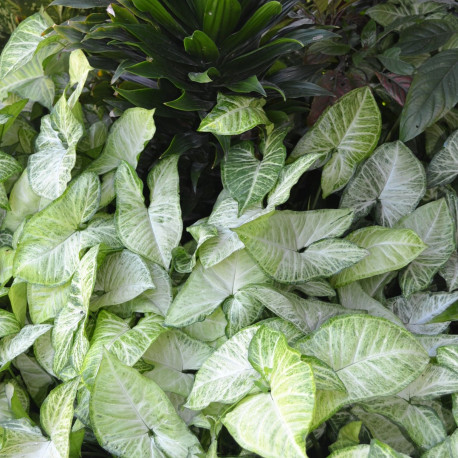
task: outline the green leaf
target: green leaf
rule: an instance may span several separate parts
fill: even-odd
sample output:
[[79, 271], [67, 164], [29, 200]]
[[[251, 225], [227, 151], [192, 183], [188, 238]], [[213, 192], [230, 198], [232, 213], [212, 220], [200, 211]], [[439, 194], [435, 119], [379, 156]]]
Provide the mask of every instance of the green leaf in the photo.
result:
[[166, 317], [165, 324], [169, 326], [180, 327], [202, 320], [209, 315], [225, 300], [250, 283], [264, 283], [268, 280], [261, 270], [243, 249], [235, 253], [220, 263], [206, 269], [199, 263], [179, 292], [172, 304]]
[[257, 98], [238, 96], [228, 96], [218, 93], [217, 103], [210, 113], [203, 119], [198, 129], [201, 132], [210, 132], [220, 135], [237, 135], [245, 132], [261, 124], [269, 124], [269, 121], [262, 107], [265, 105], [265, 100]]
[[83, 90], [89, 72], [94, 69], [90, 65], [82, 50], [78, 49], [70, 54], [69, 62], [69, 66], [70, 86], [77, 85], [74, 91], [71, 95], [68, 101], [69, 108], [73, 108], [78, 100]]
[[255, 75], [252, 76], [244, 80], [236, 82], [226, 86], [229, 89], [234, 92], [243, 93], [256, 92], [265, 97], [266, 97], [266, 93], [263, 86]]
[[404, 329], [384, 319], [367, 315], [348, 315], [331, 318], [314, 333], [299, 340], [295, 345], [303, 354], [316, 357], [330, 366], [336, 373], [345, 386], [347, 393], [330, 392], [324, 391], [317, 393], [317, 408], [314, 421], [316, 427], [343, 405], [357, 401], [369, 400], [373, 398], [397, 393], [418, 377], [427, 365], [429, 360], [427, 353], [411, 334]]
[[401, 59], [401, 48], [396, 47], [385, 50], [383, 54], [377, 56], [378, 60], [391, 72], [400, 75], [411, 75], [415, 72], [415, 67], [411, 64]]
[[188, 372], [199, 369], [207, 358], [213, 353], [213, 349], [205, 343], [190, 337], [178, 330], [171, 330], [160, 335], [151, 345], [143, 355], [144, 360], [154, 365], [154, 369], [143, 374], [147, 377], [155, 381], [164, 391], [179, 394], [186, 397], [190, 394], [194, 380], [194, 376]]
[[156, 22], [172, 33], [177, 34], [184, 32], [181, 26], [169, 12], [162, 6], [160, 1], [156, 0], [133, 0], [133, 4], [141, 11], [150, 13]]
[[20, 238], [14, 262], [14, 274], [27, 281], [46, 285], [61, 284], [67, 281], [76, 269], [79, 261], [79, 252], [84, 246], [84, 230], [80, 230], [82, 224], [90, 220], [97, 210], [100, 197], [100, 184], [97, 176], [91, 173], [84, 173], [71, 183], [63, 195], [54, 201], [41, 211], [32, 216], [25, 226]]
[[335, 442], [329, 446], [329, 451], [334, 451], [345, 448], [353, 446], [359, 444], [359, 435], [361, 430], [362, 422], [360, 421], [353, 421], [349, 423], [340, 428], [336, 442]]
[[292, 163], [285, 166], [281, 170], [276, 184], [268, 196], [268, 202], [267, 209], [274, 209], [275, 207], [284, 203], [289, 199], [291, 188], [297, 183], [300, 178], [321, 156], [320, 154], [307, 154], [300, 157]]
[[[249, 396], [243, 400], [223, 418], [223, 423], [241, 446], [263, 456], [270, 457], [284, 456], [306, 457], [305, 448], [305, 439], [312, 421], [315, 397], [315, 385], [311, 367], [302, 361], [298, 352], [289, 348], [285, 338], [282, 334], [262, 326], [253, 338], [249, 348], [249, 359], [252, 365], [268, 382], [271, 389], [270, 393], [262, 393]], [[262, 435], [258, 435], [261, 429]]]
[[16, 318], [12, 313], [2, 309], [0, 311], [0, 338], [13, 334], [15, 334], [19, 332], [21, 328]]
[[425, 452], [422, 456], [422, 458], [434, 458], [438, 457], [445, 458], [453, 458], [454, 455], [458, 447], [458, 429], [452, 435], [447, 437], [443, 442]]
[[445, 345], [437, 349], [437, 361], [442, 365], [458, 373], [458, 345]]
[[76, 146], [83, 134], [83, 127], [74, 115], [63, 95], [57, 103], [50, 115], [42, 117], [40, 133], [36, 141], [36, 153], [30, 156], [28, 167], [28, 175], [31, 188], [37, 195], [53, 200], [62, 195], [71, 179], [71, 173], [76, 161]]
[[207, 61], [213, 61], [217, 60], [219, 56], [219, 52], [218, 48], [212, 39], [205, 33], [200, 30], [195, 30], [191, 36], [187, 37], [183, 40], [184, 47], [187, 53], [202, 60]]
[[435, 364], [429, 364], [421, 374], [405, 388], [397, 394], [398, 396], [407, 400], [433, 399], [445, 395], [457, 392], [458, 390], [458, 379], [455, 372], [447, 367]]
[[393, 311], [402, 321], [408, 330], [416, 334], [433, 335], [443, 332], [451, 322], [438, 323], [434, 323], [434, 318], [440, 315], [458, 300], [458, 292], [452, 293], [441, 292], [437, 293], [426, 292], [424, 293], [417, 293], [408, 297], [400, 296], [388, 299], [386, 303], [387, 308]]
[[[74, 370], [79, 372], [81, 368], [79, 363], [82, 362], [89, 345], [84, 329], [89, 309], [89, 302], [95, 283], [97, 267], [97, 257], [99, 250], [99, 246], [95, 246], [88, 251], [82, 259], [72, 278], [67, 305], [61, 311], [55, 320], [54, 327], [52, 331], [52, 344], [55, 351], [53, 366], [53, 370], [55, 374], [59, 375], [67, 365], [72, 366]], [[84, 342], [80, 346], [78, 338], [79, 334]], [[80, 349], [84, 352], [81, 356], [77, 350]]]
[[338, 289], [339, 298], [343, 306], [350, 310], [355, 309], [365, 311], [373, 316], [384, 318], [398, 325], [403, 326], [403, 321], [394, 313], [386, 307], [366, 293], [358, 282], [354, 282]]
[[343, 234], [351, 223], [353, 213], [349, 210], [319, 210], [305, 212], [277, 211], [247, 223], [234, 230], [245, 245], [250, 254], [269, 276], [282, 283], [294, 283], [303, 282], [316, 278], [329, 276], [361, 260], [367, 252], [346, 241], [333, 238]]
[[24, 108], [28, 101], [26, 100], [21, 100], [14, 103], [7, 105], [0, 110], [0, 116], [5, 116], [7, 117], [6, 121], [0, 125], [0, 141], [6, 133], [13, 125], [15, 121]]
[[377, 144], [381, 129], [381, 116], [376, 102], [369, 88], [365, 87], [350, 92], [323, 113], [313, 127], [298, 143], [291, 154], [290, 159], [295, 159], [305, 154], [318, 153], [324, 156], [333, 155], [324, 167], [321, 183], [324, 197], [343, 188], [351, 178], [357, 165], [371, 154]]
[[101, 310], [98, 315], [96, 326], [91, 342], [90, 348], [85, 357], [81, 373], [85, 384], [89, 389], [93, 388], [94, 380], [98, 372], [104, 349], [108, 350], [119, 358], [122, 363], [132, 366], [137, 362], [155, 339], [165, 330], [162, 326], [162, 319], [153, 314], [143, 318], [132, 328], [122, 319], [111, 313]]
[[33, 14], [33, 15], [22, 21], [13, 33], [4, 48], [0, 57], [0, 79], [4, 79], [9, 74], [14, 72], [29, 62], [33, 57], [38, 45], [44, 38], [42, 34], [46, 29], [52, 26], [53, 22], [49, 16], [43, 12]]
[[94, 288], [94, 296], [91, 301], [91, 310], [97, 310], [102, 307], [121, 304], [135, 298], [146, 290], [155, 288], [148, 265], [141, 257], [127, 250], [110, 254], [104, 260], [97, 273], [97, 278]]
[[34, 324], [38, 324], [43, 323], [50, 319], [55, 318], [63, 307], [67, 304], [70, 288], [70, 280], [62, 285], [54, 286], [47, 286], [28, 283], [27, 286], [27, 297], [30, 316]]
[[443, 147], [433, 158], [430, 163], [427, 170], [427, 175], [428, 187], [442, 186], [451, 183], [458, 175], [458, 129], [447, 138], [447, 139]]
[[367, 412], [376, 413], [384, 416], [406, 430], [408, 434], [417, 446], [427, 449], [444, 440], [447, 434], [441, 421], [433, 409], [424, 406], [411, 404], [405, 400], [394, 396], [378, 400], [374, 400], [369, 403], [362, 404], [362, 406]]
[[[124, 365], [113, 355], [105, 351], [95, 383], [90, 402], [91, 423], [99, 443], [109, 452], [122, 457], [142, 456], [143, 457], [170, 456], [186, 458], [190, 454], [198, 452], [200, 448], [197, 438], [191, 433], [176, 412], [173, 406], [163, 391], [152, 381], [142, 376], [135, 370]], [[113, 403], [118, 407], [113, 409]]]
[[178, 244], [181, 238], [182, 230], [182, 225], [179, 195], [179, 179], [177, 166], [178, 156], [173, 156], [163, 159], [148, 175], [148, 185], [150, 189], [150, 206], [146, 209], [142, 189], [142, 184], [132, 167], [124, 162], [120, 165], [116, 174], [115, 184], [117, 196], [117, 206], [115, 219], [118, 234], [121, 240], [127, 248], [168, 269], [172, 256], [172, 251]]
[[53, 389], [43, 403], [40, 410], [40, 422], [44, 430], [49, 436], [60, 456], [68, 456], [70, 447], [69, 441], [71, 428], [73, 420], [73, 407], [79, 382], [78, 377], [72, 381], [64, 383]]
[[394, 270], [400, 269], [416, 258], [426, 247], [418, 235], [410, 229], [392, 229], [375, 226], [360, 229], [348, 235], [345, 239], [369, 251], [369, 255], [354, 265], [345, 269], [334, 277], [334, 286], [339, 287], [344, 286], [354, 281], [370, 277]]
[[248, 141], [241, 142], [230, 148], [228, 152], [222, 167], [222, 179], [225, 187], [229, 192], [233, 198], [237, 200], [239, 204], [239, 215], [243, 214], [246, 208], [262, 201], [266, 195], [272, 188], [276, 182], [286, 156], [286, 149], [283, 144], [283, 140], [287, 132], [286, 129], [276, 129], [269, 135], [264, 135], [261, 142], [260, 149], [262, 156], [262, 160], [258, 160], [255, 155], [255, 151], [253, 143]]
[[115, 121], [110, 129], [104, 148], [100, 156], [88, 166], [87, 171], [92, 171], [100, 175], [111, 171], [115, 169], [124, 161], [128, 162], [132, 167], [136, 167], [139, 155], [153, 136], [156, 130], [153, 118], [154, 110], [149, 110], [141, 108], [130, 108], [125, 111], [120, 118]]
[[218, 42], [225, 38], [233, 31], [239, 20], [241, 13], [241, 6], [238, 0], [207, 0], [205, 3], [205, 8], [203, 12], [203, 17], [201, 18], [203, 26], [203, 31], [214, 40]]
[[35, 55], [31, 61], [6, 77], [0, 80], [0, 99], [5, 99], [10, 92], [17, 94], [23, 98], [38, 102], [50, 110], [52, 109], [55, 93], [55, 86], [52, 78], [45, 73], [42, 66], [42, 59], [40, 55]]
[[312, 369], [315, 382], [317, 390], [341, 391], [345, 393], [346, 389], [342, 382], [336, 373], [332, 368], [322, 361], [314, 357], [310, 356], [302, 356], [301, 359], [310, 365]]
[[3, 369], [6, 364], [11, 361], [17, 356], [26, 351], [34, 343], [37, 338], [49, 330], [53, 325], [44, 324], [42, 325], [26, 325], [16, 334], [11, 334], [3, 338], [0, 342], [0, 368]]
[[313, 298], [309, 299], [303, 299], [295, 294], [281, 291], [266, 285], [247, 285], [242, 291], [258, 300], [263, 305], [281, 318], [294, 324], [302, 333], [307, 334], [317, 329], [328, 319], [336, 315], [351, 313], [356, 311], [346, 309], [339, 305], [321, 301]]
[[402, 217], [413, 211], [425, 193], [426, 189], [425, 173], [421, 163], [403, 143], [398, 141], [380, 146], [367, 161], [363, 164], [345, 190], [340, 203], [340, 207], [353, 209], [355, 213], [355, 218], [360, 218], [369, 214], [370, 210], [375, 209], [375, 221], [381, 225], [391, 227]]
[[196, 411], [204, 408], [213, 402], [219, 402], [231, 405], [241, 399], [253, 389], [255, 381], [261, 377], [253, 368], [248, 359], [248, 347], [258, 328], [256, 325], [242, 330], [220, 346], [203, 364], [196, 376], [192, 391], [185, 406]]
[[397, 44], [401, 49], [402, 55], [416, 55], [430, 52], [436, 50], [442, 46], [456, 33], [456, 29], [451, 22], [438, 19], [430, 19], [403, 29], [400, 34], [400, 39]]
[[400, 137], [401, 141], [407, 141], [415, 137], [438, 120], [458, 102], [458, 49], [452, 49], [443, 51], [430, 58], [418, 69], [410, 87], [400, 120]]
[[410, 263], [400, 276], [400, 285], [404, 295], [409, 295], [425, 288], [429, 285], [433, 277], [438, 271], [440, 267], [446, 263], [455, 248], [454, 231], [454, 224], [447, 206], [445, 199], [441, 199], [422, 206], [399, 221], [396, 227], [414, 230], [427, 246], [427, 248], [419, 254], [417, 258]]

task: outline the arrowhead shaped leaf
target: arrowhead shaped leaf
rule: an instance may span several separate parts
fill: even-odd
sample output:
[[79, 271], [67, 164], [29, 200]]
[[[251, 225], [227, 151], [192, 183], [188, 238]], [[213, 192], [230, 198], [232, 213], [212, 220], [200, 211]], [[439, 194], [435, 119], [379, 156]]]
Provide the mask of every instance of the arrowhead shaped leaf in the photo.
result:
[[141, 108], [130, 108], [125, 111], [119, 119], [114, 122], [110, 130], [103, 150], [100, 156], [94, 161], [90, 165], [87, 170], [99, 174], [104, 174], [115, 169], [120, 165], [122, 161], [125, 161], [133, 167], [137, 166], [138, 157], [146, 145], [152, 138], [156, 130], [153, 118], [154, 110], [148, 110]]
[[179, 292], [172, 304], [166, 317], [165, 324], [170, 326], [181, 327], [201, 320], [206, 316], [210, 314], [225, 300], [250, 283], [263, 283], [269, 280], [257, 265], [244, 250], [235, 253], [220, 263], [206, 270], [199, 263]]
[[455, 455], [458, 448], [458, 429], [452, 435], [447, 437], [443, 442], [430, 449], [423, 454], [421, 458], [437, 458], [435, 457], [451, 458]]
[[136, 297], [147, 290], [155, 288], [150, 271], [145, 261], [139, 256], [127, 250], [110, 254], [104, 260], [97, 273], [97, 279], [94, 288], [94, 296], [91, 302], [91, 310], [97, 310], [102, 307], [124, 303]]
[[115, 219], [118, 234], [121, 240], [127, 248], [168, 269], [172, 256], [172, 251], [178, 244], [181, 238], [182, 224], [179, 196], [179, 180], [177, 166], [178, 156], [172, 156], [163, 160], [154, 167], [148, 176], [148, 185], [150, 189], [150, 204], [148, 209], [145, 207], [141, 182], [132, 167], [124, 162], [120, 165], [116, 174], [115, 184], [117, 197], [117, 206]]
[[381, 127], [381, 116], [376, 102], [369, 88], [365, 87], [351, 91], [323, 113], [310, 131], [300, 140], [291, 154], [290, 159], [295, 159], [305, 154], [316, 153], [323, 155], [333, 154], [324, 167], [321, 183], [324, 197], [344, 187], [352, 176], [358, 163], [370, 155], [376, 146], [380, 135]]
[[55, 318], [62, 309], [67, 303], [70, 290], [70, 286], [71, 280], [61, 285], [55, 286], [47, 286], [28, 283], [27, 286], [27, 298], [31, 320], [35, 324], [43, 323], [50, 319]]
[[[171, 456], [185, 458], [191, 454], [197, 452], [200, 448], [197, 438], [191, 433], [176, 412], [173, 406], [163, 391], [157, 386], [155, 382], [144, 377], [135, 370], [124, 365], [113, 355], [105, 351], [95, 383], [90, 402], [91, 423], [99, 443], [108, 451], [118, 456], [127, 457], [139, 456], [144, 457]], [[113, 409], [113, 403], [118, 407]]]
[[44, 11], [30, 16], [20, 23], [20, 24], [12, 34], [6, 45], [4, 47], [0, 57], [0, 78], [3, 79], [10, 73], [15, 71], [29, 62], [33, 57], [39, 43], [45, 38], [41, 34], [54, 23], [52, 20]]
[[397, 393], [418, 377], [427, 365], [429, 360], [427, 353], [411, 334], [404, 329], [384, 319], [365, 315], [346, 315], [332, 318], [312, 334], [298, 341], [295, 345], [304, 355], [314, 356], [329, 365], [337, 373], [348, 393], [328, 392], [318, 392], [317, 407], [314, 422], [316, 427], [345, 404]]
[[56, 104], [51, 114], [43, 117], [41, 123], [41, 129], [36, 141], [36, 153], [31, 155], [27, 169], [31, 188], [38, 195], [53, 200], [59, 197], [64, 192], [71, 177], [71, 173], [76, 161], [76, 146], [83, 133], [83, 127], [73, 113], [63, 95]]
[[401, 319], [408, 330], [416, 334], [433, 335], [444, 331], [451, 322], [437, 323], [430, 323], [434, 318], [439, 315], [458, 300], [458, 292], [450, 293], [441, 292], [435, 293], [426, 292], [424, 293], [417, 293], [407, 297], [400, 296], [388, 299], [386, 306]]
[[452, 182], [458, 175], [458, 130], [457, 130], [448, 137], [442, 149], [434, 156], [429, 165], [427, 171], [427, 175], [428, 187], [442, 186]]
[[354, 281], [370, 277], [394, 270], [400, 269], [416, 258], [427, 247], [413, 230], [405, 229], [389, 229], [376, 226], [362, 228], [356, 231], [347, 236], [346, 239], [360, 247], [369, 251], [369, 255], [354, 265], [345, 269], [334, 277], [334, 286], [339, 287], [344, 286]]
[[427, 287], [441, 266], [446, 263], [455, 248], [454, 228], [454, 224], [447, 206], [445, 199], [441, 199], [422, 206], [399, 221], [396, 227], [414, 230], [427, 246], [427, 248], [419, 254], [417, 258], [410, 263], [402, 273], [400, 279], [400, 284], [404, 295], [409, 295], [414, 292], [418, 291]]
[[229, 192], [233, 198], [237, 200], [239, 204], [239, 214], [242, 214], [246, 208], [261, 201], [272, 188], [276, 182], [286, 156], [286, 149], [283, 144], [283, 140], [287, 132], [286, 129], [276, 129], [269, 135], [264, 135], [261, 142], [260, 149], [262, 156], [262, 160], [258, 160], [255, 155], [253, 142], [245, 141], [237, 144], [230, 148], [222, 167], [222, 179], [225, 187]]
[[197, 372], [194, 384], [186, 406], [194, 410], [201, 410], [213, 402], [219, 402], [227, 404], [231, 404], [241, 399], [254, 387], [254, 383], [260, 376], [248, 361], [248, 347], [258, 328], [256, 325], [242, 330], [220, 346], [202, 365], [201, 369]]
[[368, 412], [376, 413], [384, 416], [406, 430], [411, 439], [420, 447], [427, 449], [444, 440], [447, 434], [443, 425], [440, 419], [432, 409], [424, 406], [411, 404], [403, 399], [395, 396], [378, 400], [374, 400], [361, 406]]
[[49, 436], [55, 447], [58, 451], [60, 455], [64, 457], [69, 455], [70, 447], [70, 435], [73, 419], [74, 403], [79, 383], [79, 379], [77, 378], [71, 381], [61, 384], [51, 391], [43, 403], [40, 410], [40, 422], [43, 428]]
[[422, 164], [401, 141], [385, 144], [376, 149], [373, 155], [366, 161], [346, 188], [341, 200], [340, 207], [345, 208], [352, 208], [355, 212], [355, 218], [360, 218], [367, 215], [375, 206], [375, 221], [381, 225], [391, 227], [402, 217], [414, 210], [426, 191], [425, 174]]
[[25, 226], [19, 240], [14, 263], [14, 271], [15, 275], [29, 282], [47, 285], [59, 284], [66, 282], [77, 268], [79, 261], [79, 252], [84, 246], [83, 230], [79, 230], [83, 224], [91, 219], [98, 207], [100, 195], [100, 184], [96, 175], [91, 173], [84, 173], [77, 178], [67, 189], [62, 196], [51, 203], [41, 211], [32, 216]]
[[[223, 422], [231, 434], [242, 447], [266, 457], [277, 457], [281, 455], [299, 457], [306, 457], [305, 448], [305, 437], [308, 432], [313, 417], [315, 388], [311, 367], [302, 361], [299, 354], [288, 347], [285, 337], [280, 333], [265, 327], [260, 327], [249, 346], [249, 359], [254, 368], [266, 379], [270, 386], [270, 393], [262, 393], [249, 396], [243, 400], [223, 418]], [[258, 435], [261, 429], [262, 435]]]
[[304, 282], [315, 278], [329, 276], [357, 262], [366, 255], [366, 251], [358, 248], [354, 245], [343, 240], [328, 238], [341, 235], [351, 224], [352, 214], [351, 210], [320, 210], [304, 212], [277, 211], [269, 215], [265, 215], [234, 230], [245, 245], [250, 254], [269, 276], [282, 283], [293, 283]]
[[202, 121], [197, 131], [206, 132], [210, 132], [220, 135], [237, 135], [245, 132], [261, 124], [269, 124], [269, 121], [262, 107], [266, 104], [264, 99], [240, 96], [228, 96], [218, 93], [217, 103], [212, 110]]

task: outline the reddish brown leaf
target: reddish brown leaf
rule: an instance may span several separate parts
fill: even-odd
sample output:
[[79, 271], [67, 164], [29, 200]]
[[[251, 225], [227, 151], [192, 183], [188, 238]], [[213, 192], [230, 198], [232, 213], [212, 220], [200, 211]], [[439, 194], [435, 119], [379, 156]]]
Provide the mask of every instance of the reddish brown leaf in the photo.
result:
[[412, 76], [403, 75], [399, 75], [392, 73], [382, 73], [376, 72], [377, 77], [382, 85], [392, 99], [393, 98], [399, 105], [404, 106], [405, 101], [407, 93], [410, 87], [412, 80]]

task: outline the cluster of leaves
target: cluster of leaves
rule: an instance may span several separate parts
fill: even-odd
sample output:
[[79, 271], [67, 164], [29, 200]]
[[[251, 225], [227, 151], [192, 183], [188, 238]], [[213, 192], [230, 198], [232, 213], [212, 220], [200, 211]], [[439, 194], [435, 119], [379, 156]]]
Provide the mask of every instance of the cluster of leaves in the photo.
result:
[[[97, 456], [150, 457], [282, 456], [383, 457], [452, 457], [458, 448], [458, 338], [452, 325], [458, 314], [458, 197], [454, 187], [458, 171], [458, 123], [455, 111], [457, 76], [454, 20], [443, 3], [392, 2], [371, 7], [357, 28], [345, 26], [368, 5], [337, 1], [301, 5], [294, 1], [190, 0], [176, 5], [166, 0], [119, 0], [108, 7], [58, 25], [44, 12], [32, 15], [15, 30], [0, 56], [0, 303], [0, 456], [60, 457]], [[330, 74], [366, 73], [357, 88], [340, 93], [323, 83]], [[414, 75], [406, 98], [398, 100], [384, 78], [399, 78]], [[419, 29], [437, 37], [420, 53], [409, 38]], [[61, 6], [80, 8], [109, 6], [104, 0], [57, 0]], [[189, 205], [191, 194], [196, 202], [213, 185], [207, 206]], [[308, 130], [303, 125], [315, 112], [323, 112]], [[427, 79], [424, 67], [438, 70]]]

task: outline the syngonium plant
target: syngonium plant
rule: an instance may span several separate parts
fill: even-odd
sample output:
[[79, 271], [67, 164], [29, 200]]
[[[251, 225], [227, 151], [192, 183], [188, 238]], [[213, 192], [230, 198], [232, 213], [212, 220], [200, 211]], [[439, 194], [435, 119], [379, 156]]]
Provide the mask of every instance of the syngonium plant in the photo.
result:
[[[1, 299], [0, 320], [0, 425], [2, 429], [0, 456], [60, 457], [95, 456], [150, 457], [193, 457], [255, 454], [266, 457], [301, 457], [321, 455], [344, 457], [452, 456], [458, 445], [458, 337], [449, 332], [458, 299], [456, 233], [458, 199], [453, 189], [458, 151], [455, 131], [426, 167], [401, 140], [379, 144], [382, 120], [369, 86], [351, 91], [328, 109], [292, 148], [284, 142], [291, 127], [284, 116], [269, 117], [263, 97], [221, 93], [198, 127], [226, 144], [220, 170], [223, 189], [209, 214], [190, 225], [183, 221], [181, 155], [169, 153], [154, 163], [144, 181], [135, 170], [146, 145], [160, 134], [154, 110], [138, 107], [110, 112], [93, 90], [103, 78], [91, 67], [83, 50], [65, 51], [67, 43], [56, 35], [42, 36], [51, 24], [46, 14], [37, 13], [19, 26], [0, 56], [1, 96], [4, 106], [0, 112]], [[321, 177], [322, 207], [299, 211], [287, 210], [294, 184], [317, 174]], [[183, 228], [193, 239], [183, 238]]]

